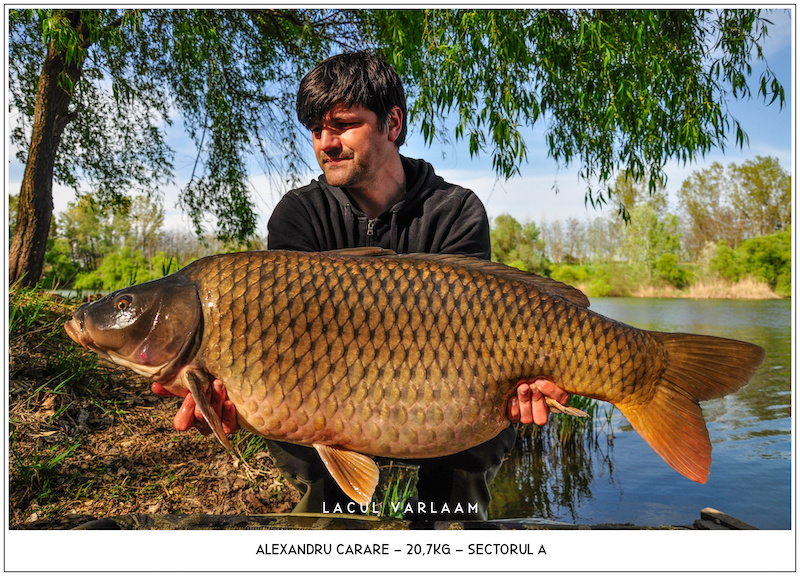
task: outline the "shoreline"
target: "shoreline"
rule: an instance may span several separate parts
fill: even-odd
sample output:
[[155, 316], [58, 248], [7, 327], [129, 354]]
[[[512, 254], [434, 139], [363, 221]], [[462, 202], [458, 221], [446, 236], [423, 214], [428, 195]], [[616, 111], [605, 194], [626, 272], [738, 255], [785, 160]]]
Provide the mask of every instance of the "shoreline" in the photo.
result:
[[610, 298], [619, 297], [646, 298], [693, 299], [760, 300], [772, 300], [791, 299], [779, 295], [775, 292], [764, 282], [749, 278], [734, 283], [719, 280], [701, 281], [682, 289], [671, 286], [638, 286], [628, 294], [607, 294], [603, 295], [593, 294], [588, 284], [579, 283], [575, 286], [590, 297], [606, 297]]

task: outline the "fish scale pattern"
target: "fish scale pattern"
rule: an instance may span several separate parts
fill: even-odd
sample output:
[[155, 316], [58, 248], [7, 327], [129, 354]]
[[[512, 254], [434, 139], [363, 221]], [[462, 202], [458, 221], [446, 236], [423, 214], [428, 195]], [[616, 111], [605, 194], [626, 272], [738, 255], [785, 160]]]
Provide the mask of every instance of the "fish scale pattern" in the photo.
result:
[[432, 457], [456, 452], [490, 439], [508, 425], [505, 403], [520, 380], [549, 375], [569, 392], [611, 401], [635, 402], [649, 394], [644, 384], [656, 378], [663, 357], [647, 333], [587, 311], [528, 281], [485, 272], [479, 265], [408, 257], [351, 257], [289, 252], [250, 252], [215, 256], [201, 260], [183, 270], [197, 283], [204, 309], [203, 345], [195, 362], [223, 381], [245, 427], [271, 438], [304, 444], [330, 444], [369, 454], [409, 458]]

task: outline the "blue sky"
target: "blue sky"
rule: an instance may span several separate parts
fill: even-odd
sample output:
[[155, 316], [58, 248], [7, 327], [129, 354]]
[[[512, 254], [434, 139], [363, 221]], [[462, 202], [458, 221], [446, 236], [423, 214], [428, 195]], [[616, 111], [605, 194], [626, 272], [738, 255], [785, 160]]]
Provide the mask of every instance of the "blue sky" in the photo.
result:
[[[498, 179], [493, 172], [489, 154], [472, 159], [464, 142], [425, 146], [417, 128], [411, 125], [407, 142], [400, 150], [404, 155], [428, 160], [445, 180], [473, 189], [484, 203], [491, 219], [502, 213], [509, 213], [519, 220], [548, 221], [572, 217], [593, 218], [601, 213], [584, 205], [585, 185], [578, 177], [579, 164], [561, 167], [548, 157], [542, 127], [537, 127], [526, 134], [528, 161], [522, 166], [520, 175], [508, 180]], [[674, 162], [665, 167], [668, 177], [667, 189], [672, 199], [686, 177], [716, 161], [725, 164], [732, 162], [740, 163], [759, 155], [777, 157], [784, 169], [793, 170], [793, 129], [792, 60], [793, 54], [791, 12], [780, 8], [766, 15], [774, 23], [764, 44], [766, 60], [786, 90], [787, 104], [781, 109], [775, 104], [766, 107], [760, 98], [733, 102], [730, 109], [749, 137], [749, 144], [741, 151], [731, 139], [725, 152], [714, 150], [699, 162], [687, 166]], [[194, 159], [186, 153], [187, 138], [178, 131], [171, 144], [178, 152], [175, 161], [177, 186], [165, 192], [166, 227], [191, 229], [188, 220], [176, 206], [178, 190], [188, 180]], [[266, 222], [284, 190], [273, 187], [264, 176], [254, 175], [251, 180], [254, 200], [259, 217], [259, 233], [266, 235]], [[9, 148], [9, 192], [18, 193], [22, 169]], [[73, 190], [54, 185], [54, 203], [56, 213], [63, 211], [74, 196]], [[756, 83], [764, 67], [763, 62], [753, 62], [752, 85]], [[309, 164], [314, 164], [309, 137]], [[308, 180], [316, 175], [316, 170], [308, 174]], [[552, 188], [557, 184], [559, 191], [556, 195]]]

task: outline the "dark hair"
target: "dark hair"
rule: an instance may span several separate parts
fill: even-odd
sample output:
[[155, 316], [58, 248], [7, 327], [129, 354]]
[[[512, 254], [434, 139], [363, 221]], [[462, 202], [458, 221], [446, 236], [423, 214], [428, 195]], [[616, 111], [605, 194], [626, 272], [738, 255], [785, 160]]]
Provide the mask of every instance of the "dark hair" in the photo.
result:
[[361, 51], [352, 53], [345, 53], [328, 58], [312, 69], [301, 81], [297, 96], [296, 109], [298, 118], [303, 125], [310, 130], [319, 126], [324, 115], [337, 105], [342, 104], [346, 106], [363, 106], [377, 115], [380, 129], [386, 131], [391, 110], [396, 106], [400, 107], [402, 114], [402, 129], [394, 145], [398, 147], [404, 143], [407, 129], [405, 94], [398, 74], [387, 62], [372, 53]]

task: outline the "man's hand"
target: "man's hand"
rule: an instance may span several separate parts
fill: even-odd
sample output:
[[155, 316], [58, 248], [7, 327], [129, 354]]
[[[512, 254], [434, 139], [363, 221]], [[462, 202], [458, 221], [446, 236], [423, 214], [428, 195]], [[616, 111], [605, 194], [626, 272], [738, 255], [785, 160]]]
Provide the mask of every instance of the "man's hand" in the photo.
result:
[[565, 405], [570, 396], [550, 380], [539, 378], [531, 382], [521, 381], [517, 387], [517, 395], [509, 400], [507, 413], [508, 417], [512, 422], [520, 422], [524, 424], [534, 423], [541, 426], [547, 423], [550, 410], [545, 401], [545, 396]]
[[[215, 379], [206, 393], [214, 410], [219, 416], [223, 425], [223, 431], [227, 434], [231, 434], [239, 428], [237, 419], [235, 406], [228, 400], [226, 390], [221, 380]], [[200, 412], [192, 395], [188, 390], [182, 389], [176, 394], [185, 398], [172, 422], [178, 431], [185, 431], [193, 427], [197, 428], [205, 436], [211, 434], [212, 430]], [[155, 381], [151, 386], [151, 390], [157, 394], [167, 396], [176, 396]]]

